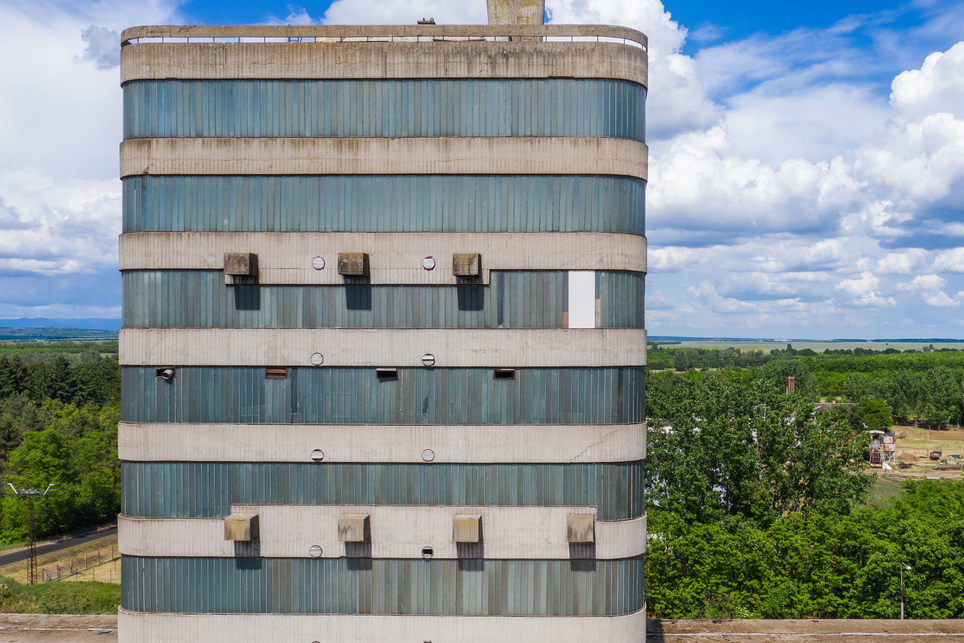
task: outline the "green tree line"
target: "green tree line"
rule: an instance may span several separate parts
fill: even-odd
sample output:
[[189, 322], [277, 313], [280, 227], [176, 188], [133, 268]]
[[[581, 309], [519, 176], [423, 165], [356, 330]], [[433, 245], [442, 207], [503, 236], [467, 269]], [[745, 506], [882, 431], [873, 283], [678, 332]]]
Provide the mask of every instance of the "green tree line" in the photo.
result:
[[120, 404], [120, 371], [117, 361], [86, 353], [75, 355], [73, 364], [65, 354], [54, 355], [50, 361], [39, 360], [28, 363], [18, 354], [0, 356], [0, 457], [6, 494], [0, 504], [0, 541], [11, 542], [23, 540], [27, 533], [27, 502], [11, 495], [7, 482], [17, 489], [32, 488], [42, 491], [53, 484], [48, 496], [35, 502], [36, 533], [40, 537], [60, 534], [101, 524], [109, 520], [120, 510], [120, 468], [117, 456], [117, 428]]
[[789, 375], [794, 377], [796, 390], [815, 401], [825, 399], [856, 403], [872, 400], [880, 400], [886, 402], [896, 422], [942, 428], [950, 424], [959, 425], [964, 423], [964, 351], [945, 349], [901, 352], [891, 348], [877, 352], [865, 349], [827, 351], [819, 355], [810, 349], [796, 350], [789, 343], [786, 349], [775, 349], [766, 354], [759, 350], [743, 351], [736, 349], [658, 348], [649, 352], [650, 372], [670, 369], [676, 372], [723, 370], [750, 371], [751, 375], [772, 381], [782, 390], [786, 390]]

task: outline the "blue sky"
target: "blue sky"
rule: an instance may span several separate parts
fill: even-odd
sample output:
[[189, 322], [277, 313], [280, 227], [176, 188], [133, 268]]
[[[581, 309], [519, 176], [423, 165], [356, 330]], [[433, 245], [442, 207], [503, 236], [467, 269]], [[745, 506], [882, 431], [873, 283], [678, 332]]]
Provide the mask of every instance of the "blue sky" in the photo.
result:
[[[647, 281], [647, 326], [653, 335], [780, 337], [964, 337], [964, 3], [936, 0], [785, 3], [633, 0], [546, 0], [553, 22], [625, 24], [650, 36], [651, 74], [647, 111], [651, 161], [647, 219], [651, 269]], [[311, 23], [411, 23], [425, 15], [441, 23], [484, 22], [485, 0], [339, 0], [329, 3], [79, 0], [0, 0], [0, 157], [0, 318], [120, 318], [120, 278], [115, 266], [121, 209], [116, 147], [120, 140], [121, 94], [118, 85], [118, 39], [121, 29], [138, 24]]]

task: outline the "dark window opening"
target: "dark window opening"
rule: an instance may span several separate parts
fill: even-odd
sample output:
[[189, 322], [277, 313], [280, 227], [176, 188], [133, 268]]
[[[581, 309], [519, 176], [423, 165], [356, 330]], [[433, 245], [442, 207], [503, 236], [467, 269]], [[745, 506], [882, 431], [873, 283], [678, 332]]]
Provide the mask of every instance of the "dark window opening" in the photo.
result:
[[173, 380], [176, 376], [176, 370], [173, 368], [166, 367], [162, 368], [155, 368], [155, 374], [156, 378], [160, 378], [166, 380]]
[[493, 369], [493, 379], [498, 380], [516, 380], [516, 373], [515, 369]]
[[394, 368], [376, 368], [376, 377], [378, 381], [394, 381], [398, 379], [398, 369]]

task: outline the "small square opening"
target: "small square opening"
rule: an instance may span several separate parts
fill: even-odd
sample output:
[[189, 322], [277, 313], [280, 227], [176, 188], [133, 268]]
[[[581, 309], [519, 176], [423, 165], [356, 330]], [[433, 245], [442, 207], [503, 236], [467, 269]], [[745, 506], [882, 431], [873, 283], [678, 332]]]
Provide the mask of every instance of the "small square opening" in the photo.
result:
[[376, 377], [379, 382], [386, 381], [394, 381], [398, 379], [398, 368], [376, 368]]
[[265, 379], [286, 379], [288, 376], [288, 369], [285, 367], [267, 367], [265, 370]]
[[507, 369], [503, 368], [501, 369], [493, 369], [493, 380], [516, 380], [516, 369]]

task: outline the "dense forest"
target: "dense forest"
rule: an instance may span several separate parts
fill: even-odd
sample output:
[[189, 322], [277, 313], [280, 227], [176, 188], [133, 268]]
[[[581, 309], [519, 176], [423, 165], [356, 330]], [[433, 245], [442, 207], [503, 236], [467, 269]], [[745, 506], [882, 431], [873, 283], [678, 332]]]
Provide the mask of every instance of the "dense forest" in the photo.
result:
[[[727, 351], [690, 354], [680, 367], [651, 373], [647, 385], [647, 414], [650, 425], [646, 476], [650, 537], [646, 563], [648, 607], [651, 617], [674, 618], [896, 618], [900, 610], [900, 563], [911, 565], [905, 588], [908, 618], [964, 618], [964, 481], [906, 481], [901, 496], [881, 510], [865, 503], [876, 476], [867, 471], [863, 455], [868, 438], [864, 428], [888, 428], [893, 419], [942, 427], [961, 421], [963, 352], [881, 353], [866, 355], [798, 355], [791, 348], [764, 356], [754, 350], [755, 365], [709, 365]], [[838, 397], [852, 403], [817, 410], [817, 399]], [[795, 393], [787, 393], [788, 376], [795, 376]], [[659, 348], [650, 355], [672, 352]]]
[[964, 375], [964, 351], [926, 347], [923, 351], [899, 351], [890, 347], [879, 352], [861, 348], [850, 350], [827, 350], [819, 354], [810, 349], [796, 350], [791, 345], [765, 353], [760, 350], [681, 348], [666, 347], [653, 343], [648, 350], [649, 370], [682, 373], [726, 371], [769, 379], [785, 390], [788, 376], [795, 376], [795, 389], [815, 401], [821, 400], [854, 403], [876, 400], [885, 402], [896, 423], [921, 425], [935, 428], [964, 423], [964, 399], [961, 394]]
[[58, 535], [101, 524], [112, 519], [120, 509], [120, 468], [117, 456], [117, 428], [120, 400], [120, 371], [115, 356], [116, 342], [100, 344], [0, 344], [0, 462], [3, 466], [4, 498], [0, 507], [0, 542], [24, 541], [27, 533], [27, 503], [13, 495], [7, 483], [20, 490], [25, 488], [43, 490], [53, 484], [47, 496], [35, 503], [37, 537]]

